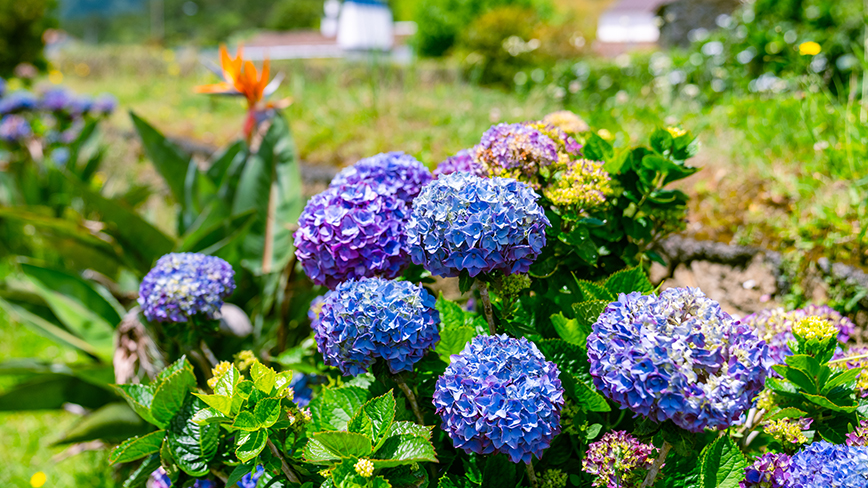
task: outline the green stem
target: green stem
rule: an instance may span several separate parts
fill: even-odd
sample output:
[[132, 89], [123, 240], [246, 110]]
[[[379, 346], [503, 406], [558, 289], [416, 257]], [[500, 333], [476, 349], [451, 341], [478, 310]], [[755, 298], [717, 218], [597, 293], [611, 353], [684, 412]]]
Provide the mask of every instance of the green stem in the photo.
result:
[[842, 358], [834, 360], [829, 361], [826, 363], [830, 365], [841, 362], [847, 362], [853, 360], [855, 360], [868, 359], [868, 354], [864, 354], [862, 355]]
[[486, 320], [488, 324], [491, 335], [496, 335], [496, 327], [494, 319], [493, 312], [487, 283], [483, 283], [479, 288], [481, 297], [483, 304], [484, 313]]
[[421, 425], [425, 425], [424, 418], [420, 409], [415, 395], [406, 383], [402, 375], [400, 374], [393, 374], [392, 377], [404, 394], [410, 404], [411, 408], [415, 415], [419, 424]]
[[532, 463], [526, 463], [526, 470], [531, 488], [539, 488], [539, 482], [535, 474], [534, 469]]
[[291, 482], [297, 484], [301, 483], [299, 479], [295, 474], [291, 468], [282, 454], [270, 439], [268, 439], [267, 444], [273, 455], [279, 459], [281, 464], [281, 469], [283, 473], [287, 478]]

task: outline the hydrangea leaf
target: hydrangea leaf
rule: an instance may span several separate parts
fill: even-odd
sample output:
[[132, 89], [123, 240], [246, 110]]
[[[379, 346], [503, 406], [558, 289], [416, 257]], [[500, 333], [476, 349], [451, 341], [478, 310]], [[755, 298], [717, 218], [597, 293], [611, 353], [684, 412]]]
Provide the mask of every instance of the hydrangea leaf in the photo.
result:
[[606, 280], [604, 285], [607, 290], [616, 296], [621, 293], [630, 293], [636, 291], [644, 294], [651, 293], [655, 288], [648, 278], [645, 272], [641, 266], [637, 266], [630, 268], [621, 270], [613, 274]]
[[354, 414], [370, 399], [370, 392], [355, 386], [344, 386], [344, 387], [324, 389], [319, 396], [313, 399], [309, 406], [313, 419], [310, 427], [311, 431], [344, 430]]
[[846, 371], [837, 373], [827, 382], [822, 386], [822, 392], [825, 396], [827, 394], [837, 387], [846, 385], [855, 381], [859, 376], [863, 369], [859, 368], [855, 368]]
[[153, 472], [160, 467], [160, 456], [156, 454], [152, 454], [145, 459], [127, 478], [123, 483], [122, 488], [140, 488], [145, 486], [150, 477]]
[[275, 385], [276, 379], [276, 372], [272, 369], [258, 361], [255, 361], [251, 367], [250, 374], [256, 388], [266, 394], [270, 394]]
[[213, 408], [209, 407], [200, 410], [193, 416], [192, 421], [200, 425], [214, 423], [231, 422], [234, 420]]
[[458, 328], [466, 325], [465, 316], [465, 311], [456, 303], [445, 298], [441, 292], [438, 297], [435, 306], [440, 315], [441, 333], [449, 329]]
[[504, 455], [492, 455], [487, 457], [484, 468], [481, 486], [486, 487], [497, 487], [518, 486], [518, 476], [516, 468], [517, 464], [512, 462]]
[[279, 418], [281, 411], [280, 399], [272, 398], [265, 398], [257, 401], [254, 411], [254, 415], [257, 421], [264, 427], [271, 427]]
[[235, 367], [233, 363], [229, 369], [219, 377], [213, 389], [214, 393], [217, 395], [222, 395], [231, 398], [235, 393], [236, 387], [241, 380], [242, 379], [239, 372]]
[[458, 327], [443, 330], [440, 334], [440, 341], [437, 345], [435, 350], [442, 360], [448, 364], [451, 360], [450, 358], [453, 354], [457, 354], [463, 350], [467, 343], [477, 335], [475, 328], [470, 326], [462, 326]]
[[149, 455], [159, 452], [165, 435], [165, 431], [159, 430], [143, 436], [139, 436], [128, 439], [116, 447], [112, 452], [109, 459], [113, 464], [133, 461]]
[[166, 422], [159, 421], [155, 419], [151, 412], [151, 406], [156, 388], [153, 384], [148, 385], [136, 384], [127, 384], [125, 385], [114, 385], [115, 388], [130, 405], [136, 413], [146, 421], [160, 428], [166, 428]]
[[373, 423], [363, 409], [362, 409], [352, 418], [347, 427], [347, 432], [356, 433], [366, 436], [370, 439], [374, 439], [373, 430]]
[[204, 403], [218, 412], [226, 416], [231, 416], [232, 399], [230, 397], [223, 395], [211, 395], [196, 393], [192, 393], [197, 397], [204, 402]]
[[420, 425], [414, 422], [404, 421], [398, 421], [400, 422], [395, 422], [391, 425], [387, 434], [387, 438], [396, 435], [411, 435], [427, 439], [431, 439], [432, 427]]
[[591, 333], [592, 329], [577, 319], [568, 319], [561, 312], [551, 316], [551, 321], [555, 330], [562, 339], [571, 344], [584, 346], [586, 344], [587, 336]]
[[208, 464], [217, 452], [220, 426], [213, 424], [199, 425], [192, 422], [194, 415], [205, 406], [203, 402], [192, 395], [188, 395], [180, 411], [168, 425], [166, 439], [172, 454], [180, 469], [192, 476], [202, 476], [208, 473], [209, 469]]
[[241, 411], [235, 418], [232, 424], [232, 428], [249, 432], [257, 431], [264, 426], [259, 422], [254, 414], [248, 411]]
[[586, 350], [584, 346], [577, 345], [558, 339], [544, 339], [536, 342], [536, 345], [547, 359], [555, 363], [562, 375], [570, 375], [588, 383], [592, 382], [589, 372], [589, 367]]
[[800, 370], [788, 366], [780, 365], [773, 366], [774, 371], [781, 375], [798, 388], [806, 392], [813, 394], [818, 393], [817, 387], [813, 378], [812, 378]]
[[702, 487], [707, 488], [738, 488], [739, 484], [744, 478], [744, 470], [747, 464], [746, 460], [736, 444], [728, 437], [719, 437], [713, 443], [706, 447], [702, 456], [701, 471]]
[[180, 358], [166, 367], [158, 373], [156, 378], [155, 383], [159, 383], [163, 381], [171, 375], [181, 371], [187, 371], [195, 377], [193, 366], [187, 359], [185, 355]]
[[342, 459], [367, 457], [371, 455], [373, 447], [370, 439], [363, 435], [349, 432], [328, 432], [313, 433], [304, 449], [304, 460], [316, 464], [328, 463]]
[[650, 144], [652, 149], [658, 153], [663, 154], [671, 148], [674, 142], [672, 134], [668, 131], [662, 128], [658, 128], [650, 135]]
[[176, 482], [180, 474], [180, 468], [169, 444], [168, 438], [164, 438], [160, 451], [160, 457], [161, 465], [172, 482]]
[[585, 301], [594, 300], [598, 300], [611, 301], [617, 297], [602, 285], [584, 280], [575, 280], [580, 290]]
[[793, 407], [785, 408], [773, 412], [765, 417], [765, 421], [772, 421], [781, 419], [786, 418], [792, 418], [796, 419], [807, 416], [807, 412]]
[[238, 482], [245, 476], [253, 472], [256, 467], [256, 463], [252, 460], [250, 460], [234, 467], [232, 471], [229, 475], [225, 483], [225, 486], [230, 487], [235, 487]]
[[598, 391], [587, 384], [577, 377], [570, 375], [562, 375], [561, 379], [567, 392], [571, 392], [574, 400], [580, 409], [587, 412], [610, 412], [611, 408], [607, 400]]
[[167, 377], [161, 382], [155, 391], [151, 407], [151, 413], [157, 421], [164, 423], [168, 423], [181, 408], [188, 392], [192, 391], [196, 386], [196, 379], [192, 372], [186, 369], [181, 369]]
[[437, 462], [436, 453], [432, 444], [428, 439], [410, 434], [402, 434], [387, 438], [379, 449], [374, 454], [372, 461], [376, 467], [381, 468], [398, 466], [415, 462]]
[[592, 329], [592, 325], [596, 322], [600, 315], [605, 309], [609, 302], [602, 300], [591, 300], [573, 304], [572, 306], [576, 316], [576, 318], [582, 326], [590, 330]]
[[659, 481], [654, 484], [655, 488], [694, 488], [701, 487], [700, 478], [700, 471], [701, 463], [697, 462], [697, 457], [685, 457], [672, 453], [667, 458], [666, 465], [663, 469]]
[[395, 398], [392, 390], [383, 395], [372, 399], [362, 406], [361, 411], [364, 411], [371, 422], [371, 438], [374, 443], [378, 444], [383, 435], [390, 430], [395, 418], [396, 406]]
[[859, 405], [853, 405], [851, 400], [849, 398], [846, 400], [848, 404], [836, 404], [826, 397], [807, 393], [802, 393], [803, 396], [809, 401], [815, 404], [828, 409], [839, 412], [850, 413], [855, 412]]
[[236, 440], [236, 455], [242, 463], [246, 463], [260, 454], [267, 444], [268, 438], [268, 432], [264, 429], [248, 432], [240, 432]]

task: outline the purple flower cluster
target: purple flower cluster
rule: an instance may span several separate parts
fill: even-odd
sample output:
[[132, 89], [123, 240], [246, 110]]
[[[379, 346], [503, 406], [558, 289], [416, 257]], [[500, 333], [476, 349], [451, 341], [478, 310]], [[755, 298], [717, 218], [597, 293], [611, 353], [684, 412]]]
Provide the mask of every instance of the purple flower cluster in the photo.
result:
[[379, 358], [383, 359], [393, 373], [412, 370], [414, 364], [439, 341], [438, 327], [440, 320], [439, 313], [435, 307], [435, 298], [422, 287], [406, 281], [394, 281], [377, 278], [363, 278], [342, 283], [325, 295], [325, 300], [314, 328], [318, 350], [322, 353], [326, 364], [337, 367], [345, 376], [362, 374]]
[[457, 172], [442, 176], [425, 187], [414, 202], [411, 217], [406, 231], [412, 260], [437, 276], [455, 277], [466, 270], [471, 277], [499, 270], [506, 274], [525, 273], [546, 244], [545, 230], [550, 224], [543, 209], [537, 204], [538, 195], [524, 184], [507, 178], [483, 178], [467, 173]]
[[806, 446], [791, 457], [789, 486], [796, 488], [868, 488], [868, 447], [860, 446], [834, 445], [826, 441], [819, 441]]
[[849, 446], [864, 446], [868, 447], [868, 420], [861, 420], [859, 425], [853, 432], [846, 434], [846, 444]]
[[[171, 488], [172, 484], [171, 480], [168, 475], [162, 467], [160, 467], [151, 473], [149, 481], [146, 486], [149, 488]], [[215, 482], [208, 479], [197, 479], [192, 486], [195, 488], [215, 488]]]
[[413, 157], [402, 152], [389, 152], [362, 159], [353, 165], [344, 169], [333, 178], [329, 187], [336, 187], [347, 185], [369, 184], [378, 194], [395, 196], [409, 205], [425, 185], [432, 180], [432, 175], [424, 165]]
[[843, 343], [847, 342], [854, 329], [855, 325], [852, 321], [828, 306], [809, 305], [804, 308], [787, 312], [782, 308], [767, 309], [745, 317], [742, 322], [755, 329], [759, 337], [769, 345], [772, 357], [776, 363], [782, 364], [785, 358], [793, 354], [788, 344], [795, 339], [791, 328], [801, 320], [808, 317], [815, 317], [825, 320], [839, 329], [838, 340]]
[[223, 300], [235, 290], [234, 272], [230, 264], [219, 258], [197, 253], [171, 253], [161, 257], [145, 277], [140, 286], [138, 301], [147, 320], [157, 322], [186, 322], [192, 317], [199, 314], [212, 318], [218, 313], [223, 304]]
[[466, 172], [474, 174], [481, 177], [486, 177], [487, 173], [480, 163], [475, 161], [471, 150], [464, 149], [454, 155], [439, 163], [433, 172], [434, 177], [438, 177], [442, 175], [450, 174], [456, 172]]
[[790, 471], [789, 473], [791, 458], [786, 454], [780, 453], [765, 453], [752, 464], [744, 469], [745, 479], [740, 482], [740, 488], [789, 488]]
[[645, 475], [646, 470], [652, 466], [654, 461], [653, 456], [654, 446], [640, 443], [635, 437], [623, 431], [613, 431], [607, 433], [598, 441], [590, 444], [582, 463], [582, 470], [596, 476], [591, 486], [602, 488], [633, 488], [639, 486]]
[[772, 364], [766, 344], [758, 339], [753, 330], [737, 321], [721, 310], [718, 303], [708, 298], [698, 288], [671, 288], [657, 296], [653, 294], [644, 296], [637, 292], [619, 295], [618, 300], [609, 304], [593, 326], [593, 332], [588, 338], [588, 354], [595, 386], [607, 396], [622, 406], [658, 422], [670, 420], [683, 429], [698, 433], [707, 428], [722, 429], [731, 425], [752, 405], [752, 401], [763, 388], [765, 378]]
[[409, 263], [405, 230], [410, 209], [396, 196], [378, 194], [374, 189], [365, 184], [329, 188], [309, 200], [299, 218], [299, 228], [294, 235], [296, 255], [308, 277], [315, 283], [332, 288], [347, 280], [378, 275], [387, 278], [397, 277]]
[[459, 355], [453, 355], [451, 363], [436, 383], [433, 401], [437, 412], [443, 420], [442, 427], [452, 439], [454, 446], [468, 453], [486, 454], [501, 453], [508, 455], [512, 462], [530, 463], [533, 455], [539, 458], [560, 430], [560, 416], [564, 401], [564, 390], [559, 379], [559, 371], [554, 363], [547, 361], [535, 345], [524, 338], [517, 339], [501, 335], [497, 336], [476, 336]]
[[12, 114], [3, 116], [0, 120], [0, 140], [11, 143], [20, 141], [32, 135], [32, 130], [28, 121], [24, 118], [18, 115]]
[[38, 102], [36, 98], [32, 93], [25, 91], [17, 91], [0, 98], [0, 115], [28, 111], [38, 108]]
[[558, 144], [539, 130], [526, 124], [516, 123], [514, 124], [499, 124], [492, 127], [484, 133], [480, 142], [474, 149], [474, 158], [486, 171], [490, 177], [505, 177], [517, 179], [527, 183], [536, 189], [541, 189], [538, 180], [541, 169], [546, 168], [558, 162]]

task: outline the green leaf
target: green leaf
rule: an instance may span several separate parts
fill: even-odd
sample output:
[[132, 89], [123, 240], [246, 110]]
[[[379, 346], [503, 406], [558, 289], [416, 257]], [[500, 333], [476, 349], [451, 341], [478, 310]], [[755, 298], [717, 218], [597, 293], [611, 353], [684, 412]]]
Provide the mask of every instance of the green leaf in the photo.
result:
[[863, 370], [860, 368], [856, 368], [837, 373], [833, 376], [823, 386], [822, 391], [823, 395], [827, 394], [837, 387], [840, 386], [849, 384], [855, 381], [859, 375]]
[[29, 377], [28, 379], [11, 387], [4, 388], [0, 396], [0, 411], [28, 411], [37, 410], [60, 409], [67, 403], [73, 403], [91, 409], [95, 409], [118, 399], [112, 391], [87, 380], [63, 374], [56, 374], [48, 373]]
[[470, 276], [466, 270], [462, 270], [459, 276], [459, 291], [463, 294], [468, 292], [472, 288], [475, 278]]
[[65, 271], [38, 266], [27, 263], [20, 263], [21, 268], [24, 274], [39, 281], [55, 292], [62, 294], [79, 303], [85, 308], [92, 311], [98, 315], [107, 323], [113, 326], [118, 325], [126, 312], [122, 305], [106, 290], [101, 286], [85, 280], [79, 276]]
[[410, 435], [430, 439], [431, 435], [431, 427], [417, 424], [415, 422], [403, 421], [394, 422], [389, 429], [385, 437], [389, 437], [397, 435]]
[[280, 399], [275, 398], [265, 398], [258, 401], [254, 410], [254, 415], [259, 424], [266, 428], [271, 427], [279, 418], [281, 411]]
[[80, 443], [99, 439], [109, 443], [117, 443], [130, 437], [146, 434], [152, 430], [151, 426], [135, 413], [127, 403], [117, 402], [108, 404], [97, 409], [81, 418], [52, 445]]
[[605, 398], [596, 389], [575, 377], [569, 377], [574, 380], [573, 391], [577, 405], [584, 411], [593, 412], [607, 412], [611, 411], [611, 407]]
[[828, 409], [839, 412], [851, 413], [856, 411], [859, 405], [853, 405], [848, 398], [847, 404], [836, 404], [826, 397], [807, 393], [802, 393], [803, 396], [809, 401], [815, 404]]
[[235, 453], [240, 460], [245, 463], [259, 455], [267, 444], [268, 438], [267, 430], [262, 429], [251, 432], [239, 432], [236, 442], [237, 446]]
[[781, 419], [786, 418], [800, 418], [806, 416], [808, 412], [806, 412], [794, 407], [790, 407], [777, 410], [773, 412], [764, 419], [768, 421], [772, 421]]
[[702, 487], [700, 476], [700, 470], [701, 464], [695, 456], [690, 457], [686, 457], [671, 453], [667, 458], [665, 465], [662, 470], [661, 475], [655, 484], [655, 488], [697, 488]]
[[115, 385], [114, 387], [129, 404], [138, 415], [148, 422], [162, 429], [166, 427], [167, 423], [156, 419], [151, 412], [151, 406], [156, 388], [153, 384], [148, 385], [136, 384], [128, 384], [124, 385]]
[[161, 463], [160, 456], [155, 454], [146, 458], [129, 476], [123, 483], [122, 488], [140, 488], [146, 485], [152, 473], [160, 467]]
[[192, 476], [203, 476], [209, 472], [209, 463], [216, 453], [218, 448], [220, 427], [216, 424], [198, 425], [192, 421], [195, 414], [206, 406], [201, 401], [192, 395], [188, 395], [180, 411], [169, 424], [166, 437], [169, 448], [180, 469]]
[[448, 364], [451, 362], [451, 356], [460, 353], [469, 341], [476, 337], [477, 333], [474, 327], [470, 326], [461, 326], [445, 329], [440, 334], [440, 340], [435, 348], [435, 352], [439, 355], [442, 360]]
[[572, 344], [559, 339], [546, 339], [537, 341], [535, 343], [539, 349], [548, 360], [554, 362], [562, 375], [570, 375], [582, 380], [590, 382], [592, 380], [590, 376], [590, 369], [585, 346]]
[[256, 463], [248, 461], [244, 463], [237, 465], [230, 474], [228, 478], [225, 483], [225, 487], [235, 487], [238, 482], [245, 476], [252, 473], [256, 466]]
[[309, 406], [313, 419], [308, 431], [332, 431], [345, 430], [351, 418], [370, 398], [370, 394], [364, 389], [353, 386], [343, 386], [345, 387], [323, 389], [320, 395], [312, 400]]
[[240, 411], [232, 423], [232, 428], [244, 431], [252, 432], [259, 430], [263, 427], [254, 414], [248, 411]]
[[372, 461], [376, 467], [381, 468], [392, 467], [415, 462], [437, 462], [436, 453], [432, 444], [427, 438], [417, 436], [410, 434], [403, 434], [389, 437], [384, 441], [382, 445], [373, 455]]
[[396, 403], [392, 389], [384, 395], [369, 400], [361, 409], [371, 421], [371, 440], [375, 443], [387, 432], [389, 431], [395, 419]]
[[251, 368], [250, 374], [256, 388], [266, 394], [270, 394], [275, 385], [276, 377], [276, 372], [272, 369], [258, 361], [255, 361]]
[[85, 340], [75, 335], [18, 305], [14, 305], [0, 298], [0, 310], [4, 311], [9, 319], [13, 322], [31, 329], [35, 332], [56, 342], [79, 350], [94, 357], [100, 357], [105, 355], [105, 351], [96, 348]]
[[669, 150], [673, 144], [673, 137], [666, 129], [658, 128], [650, 135], [650, 144], [653, 150], [661, 154]]
[[435, 305], [440, 317], [440, 321], [441, 333], [451, 329], [456, 329], [466, 325], [465, 312], [458, 304], [445, 298], [441, 292], [437, 300]]
[[109, 459], [112, 464], [130, 462], [142, 458], [151, 454], [158, 453], [161, 447], [165, 434], [164, 430], [159, 430], [140, 437], [134, 437], [125, 441], [114, 449], [111, 454]]
[[225, 415], [213, 408], [209, 407], [200, 410], [193, 416], [192, 421], [195, 423], [200, 425], [212, 423], [231, 423], [234, 419]]
[[554, 329], [563, 340], [569, 343], [582, 346], [586, 346], [587, 336], [591, 333], [592, 329], [583, 323], [576, 319], [568, 319], [561, 313], [550, 316]]
[[637, 266], [619, 271], [611, 275], [605, 282], [604, 287], [616, 297], [621, 293], [628, 294], [635, 291], [645, 294], [650, 293], [655, 289], [641, 266]]
[[196, 385], [196, 379], [192, 371], [185, 369], [181, 369], [170, 375], [161, 382], [154, 393], [150, 411], [156, 421], [167, 424], [180, 410], [188, 393], [195, 389]]
[[814, 394], [819, 393], [813, 378], [809, 376], [800, 370], [790, 367], [782, 365], [776, 365], [772, 367], [776, 372], [785, 378], [793, 384], [802, 390], [809, 393]]
[[610, 302], [603, 300], [592, 300], [590, 301], [585, 301], [573, 304], [573, 309], [580, 324], [587, 330], [592, 330], [592, 326], [598, 319]]
[[184, 154], [181, 150], [157, 130], [131, 111], [130, 116], [139, 135], [146, 153], [156, 169], [160, 173], [177, 202], [183, 204], [185, 200], [184, 195], [184, 185], [189, 165], [193, 164], [189, 156]]
[[807, 355], [793, 355], [786, 358], [785, 361], [787, 365], [802, 372], [807, 376], [813, 379], [820, 374], [822, 366], [815, 358]]
[[348, 432], [361, 434], [373, 440], [373, 423], [364, 410], [360, 410], [351, 420], [348, 424], [347, 429]]
[[518, 475], [515, 462], [513, 464], [503, 453], [487, 456], [484, 469], [481, 487], [509, 487], [518, 486]]
[[225, 395], [211, 395], [196, 393], [192, 393], [207, 405], [225, 416], [232, 416], [232, 398]]
[[583, 295], [584, 301], [597, 300], [601, 300], [609, 302], [613, 301], [616, 297], [607, 289], [602, 285], [584, 280], [575, 280]]
[[154, 383], [159, 383], [166, 380], [170, 376], [181, 371], [186, 371], [195, 377], [195, 373], [191, 363], [187, 360], [185, 355], [182, 355], [179, 359], [165, 367], [163, 370], [158, 373]]
[[370, 439], [363, 435], [349, 432], [319, 432], [311, 436], [304, 449], [304, 457], [306, 461], [316, 464], [330, 463], [342, 459], [367, 457], [371, 455], [373, 446]]
[[707, 488], [738, 488], [739, 484], [744, 478], [744, 470], [746, 466], [746, 460], [737, 446], [730, 437], [719, 437], [711, 444], [705, 448], [702, 457], [701, 471], [702, 487]]

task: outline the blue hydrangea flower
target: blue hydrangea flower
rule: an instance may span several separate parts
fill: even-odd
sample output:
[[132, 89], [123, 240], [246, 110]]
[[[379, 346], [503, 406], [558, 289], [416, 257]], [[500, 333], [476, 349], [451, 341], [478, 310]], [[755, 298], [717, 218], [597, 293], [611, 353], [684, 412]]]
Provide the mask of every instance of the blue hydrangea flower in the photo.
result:
[[497, 336], [476, 336], [460, 354], [451, 356], [451, 363], [436, 383], [433, 400], [436, 411], [442, 418], [442, 427], [452, 439], [454, 446], [468, 453], [486, 454], [501, 453], [508, 455], [512, 462], [530, 463], [533, 455], [540, 458], [544, 449], [548, 448], [555, 436], [560, 433], [560, 416], [564, 401], [564, 392], [556, 365], [546, 360], [536, 346], [524, 338], [518, 339], [501, 335]]
[[3, 116], [0, 120], [0, 140], [7, 142], [17, 142], [32, 135], [32, 130], [28, 121], [19, 115], [10, 114]]
[[219, 258], [197, 253], [171, 253], [161, 257], [145, 277], [140, 286], [138, 301], [147, 320], [158, 322], [186, 322], [198, 313], [213, 319], [223, 305], [223, 300], [235, 290], [234, 271], [229, 263]]
[[33, 94], [26, 91], [17, 91], [0, 98], [0, 115], [32, 110], [37, 107], [37, 100]]
[[424, 188], [414, 202], [407, 232], [412, 261], [436, 275], [454, 277], [466, 270], [471, 277], [499, 270], [506, 274], [525, 273], [546, 244], [545, 230], [550, 224], [543, 209], [537, 204], [538, 195], [527, 186], [514, 180], [502, 178], [482, 178], [465, 172], [456, 172], [439, 178]]
[[794, 455], [791, 460], [789, 486], [801, 488], [868, 488], [868, 447], [860, 446], [834, 445], [826, 441], [820, 441], [808, 445]]
[[434, 177], [438, 177], [442, 175], [450, 174], [456, 172], [466, 172], [474, 174], [481, 177], [486, 177], [487, 173], [480, 163], [475, 161], [473, 155], [472, 150], [465, 149], [460, 151], [454, 155], [439, 163], [433, 172]]
[[299, 228], [294, 235], [296, 255], [308, 277], [315, 283], [333, 289], [340, 283], [348, 280], [379, 275], [386, 278], [396, 278], [410, 262], [407, 249], [406, 224], [410, 212], [402, 200], [390, 195], [379, 194], [368, 185], [361, 184], [329, 188], [309, 200], [299, 218]]
[[113, 96], [109, 94], [102, 94], [95, 99], [91, 108], [92, 112], [98, 115], [109, 115], [117, 108], [117, 99]]
[[[171, 488], [172, 484], [171, 480], [168, 475], [162, 467], [160, 467], [151, 473], [150, 478], [150, 488]], [[207, 479], [198, 479], [193, 483], [193, 488], [215, 488], [216, 486], [214, 481]]]
[[312, 399], [313, 393], [312, 385], [323, 383], [321, 375], [312, 374], [308, 374], [296, 372], [293, 376], [289, 386], [293, 389], [294, 395], [293, 401], [300, 407], [306, 407]]
[[751, 328], [735, 320], [721, 309], [718, 303], [708, 298], [698, 288], [671, 288], [658, 295], [644, 296], [637, 292], [619, 296], [618, 300], [609, 304], [593, 326], [593, 331], [588, 338], [588, 354], [594, 383], [607, 397], [638, 414], [659, 422], [670, 420], [683, 429], [693, 432], [700, 432], [707, 428], [722, 430], [737, 421], [741, 414], [752, 406], [752, 401], [762, 389], [772, 363], [767, 346]]
[[67, 90], [60, 88], [55, 88], [45, 92], [39, 102], [39, 106], [42, 110], [70, 114], [74, 114], [78, 113], [79, 104], [76, 96]]
[[262, 476], [264, 472], [264, 465], [257, 465], [254, 471], [243, 476], [241, 480], [236, 483], [239, 488], [256, 488], [259, 480]]
[[394, 195], [409, 205], [425, 185], [432, 180], [432, 175], [426, 167], [412, 156], [401, 152], [389, 152], [362, 159], [353, 165], [344, 169], [333, 178], [330, 187], [366, 183], [379, 193], [385, 195]]
[[6, 87], [6, 81], [1, 76], [0, 79], [0, 98], [1, 98], [5, 95]]
[[745, 479], [740, 482], [740, 488], [789, 488], [790, 470], [791, 457], [783, 453], [765, 453], [752, 464], [746, 467], [744, 471]]
[[379, 358], [383, 359], [393, 373], [412, 370], [414, 364], [439, 341], [438, 325], [440, 321], [439, 314], [435, 307], [435, 298], [422, 287], [406, 281], [394, 281], [377, 278], [363, 278], [342, 283], [326, 295], [315, 329], [315, 339], [326, 364], [337, 367], [345, 376], [362, 374]]

